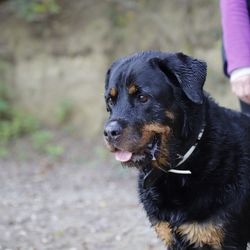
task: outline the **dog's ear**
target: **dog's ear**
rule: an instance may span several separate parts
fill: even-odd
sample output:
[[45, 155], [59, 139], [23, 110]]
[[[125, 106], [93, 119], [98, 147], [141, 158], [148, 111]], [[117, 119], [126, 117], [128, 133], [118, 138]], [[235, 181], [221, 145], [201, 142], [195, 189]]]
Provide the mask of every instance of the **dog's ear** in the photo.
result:
[[205, 62], [198, 60], [183, 54], [184, 53], [177, 53], [175, 54], [168, 54], [164, 57], [154, 58], [150, 60], [153, 64], [157, 65], [164, 74], [168, 77], [172, 84], [176, 87], [180, 87], [188, 98], [193, 102], [197, 104], [202, 104], [204, 96], [203, 95], [203, 87], [206, 77], [207, 67]]

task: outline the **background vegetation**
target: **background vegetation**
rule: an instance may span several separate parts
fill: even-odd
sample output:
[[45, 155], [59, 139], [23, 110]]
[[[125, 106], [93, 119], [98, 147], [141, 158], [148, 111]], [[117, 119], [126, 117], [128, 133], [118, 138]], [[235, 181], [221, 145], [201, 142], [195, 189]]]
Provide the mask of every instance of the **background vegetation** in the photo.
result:
[[40, 1], [34, 0], [11, 0], [13, 9], [13, 11], [15, 11], [18, 16], [22, 18], [28, 22], [41, 21], [43, 21], [49, 18], [54, 15], [58, 14], [60, 11], [60, 6], [57, 1], [58, 0], [38, 0]]
[[62, 131], [70, 135], [79, 135], [85, 140], [92, 140], [101, 137], [102, 124], [106, 116], [102, 97], [104, 76], [106, 70], [113, 59], [137, 51], [152, 49], [167, 51], [181, 51], [207, 61], [209, 70], [206, 87], [218, 101], [224, 105], [237, 108], [236, 101], [231, 94], [226, 81], [223, 77], [220, 54], [221, 44], [220, 19], [218, 1], [185, 0], [167, 1], [160, 0], [156, 2], [149, 0], [108, 0], [104, 1], [96, 0], [69, 1], [63, 0], [9, 0], [0, 2], [0, 27], [1, 31], [0, 46], [0, 155], [7, 155], [5, 144], [25, 134], [32, 134], [31, 144], [38, 150], [53, 155], [61, 155], [64, 151], [63, 147], [53, 144], [53, 134], [46, 128]]

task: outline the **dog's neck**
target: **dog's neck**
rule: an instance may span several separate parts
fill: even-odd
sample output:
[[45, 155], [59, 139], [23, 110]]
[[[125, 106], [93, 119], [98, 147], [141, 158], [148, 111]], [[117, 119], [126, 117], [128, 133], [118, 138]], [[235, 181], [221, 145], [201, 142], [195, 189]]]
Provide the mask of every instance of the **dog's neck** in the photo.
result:
[[205, 122], [203, 122], [202, 126], [196, 139], [196, 140], [186, 152], [184, 155], [182, 155], [178, 154], [178, 156], [179, 162], [171, 169], [167, 171], [169, 172], [179, 174], [191, 174], [191, 171], [189, 170], [178, 170], [178, 167], [182, 165], [192, 154], [196, 148], [203, 135], [205, 128]]
[[205, 121], [204, 112], [203, 114], [202, 121], [201, 123], [199, 132], [195, 139], [194, 139], [192, 143], [189, 142], [189, 144], [186, 151], [182, 154], [177, 154], [177, 162], [170, 166], [170, 169], [166, 169], [159, 167], [153, 167], [150, 165], [144, 166], [143, 171], [145, 175], [143, 181], [143, 187], [146, 188], [151, 186], [155, 183], [162, 177], [167, 174], [172, 173], [172, 174], [189, 175], [193, 173], [188, 169], [179, 169], [179, 167], [183, 165], [190, 157], [193, 153], [201, 140], [204, 133], [206, 124]]

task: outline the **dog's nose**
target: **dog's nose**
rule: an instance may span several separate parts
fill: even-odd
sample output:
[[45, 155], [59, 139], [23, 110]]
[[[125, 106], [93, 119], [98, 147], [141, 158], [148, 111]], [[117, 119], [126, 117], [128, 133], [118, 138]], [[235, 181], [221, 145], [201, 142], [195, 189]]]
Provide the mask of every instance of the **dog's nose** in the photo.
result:
[[104, 130], [104, 135], [107, 140], [114, 140], [116, 139], [121, 135], [122, 129], [121, 125], [116, 121], [113, 121], [109, 122], [106, 126]]

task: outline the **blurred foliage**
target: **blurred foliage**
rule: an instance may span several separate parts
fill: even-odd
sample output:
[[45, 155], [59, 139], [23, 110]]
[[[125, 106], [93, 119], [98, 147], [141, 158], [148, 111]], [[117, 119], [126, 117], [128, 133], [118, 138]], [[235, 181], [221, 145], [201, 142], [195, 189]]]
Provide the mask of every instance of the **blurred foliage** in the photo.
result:
[[[5, 84], [4, 75], [7, 70], [8, 65], [2, 61], [0, 61], [0, 158], [4, 158], [9, 156], [10, 152], [9, 146], [9, 142], [22, 136], [26, 134], [31, 134], [32, 143], [32, 147], [39, 152], [47, 155], [52, 158], [57, 158], [64, 153], [64, 147], [55, 143], [54, 142], [54, 135], [52, 132], [38, 129], [40, 126], [38, 120], [32, 116], [18, 109], [13, 103], [14, 97], [15, 97], [14, 90], [10, 85]], [[58, 122], [63, 123], [69, 120], [72, 110], [72, 102], [68, 100], [64, 100], [59, 106], [57, 114], [58, 118]]]
[[112, 23], [114, 28], [124, 28], [134, 21], [136, 17], [136, 13], [142, 8], [144, 8], [146, 4], [145, 0], [137, 0], [133, 1], [117, 1], [111, 2], [110, 8], [109, 11], [109, 17]]
[[[10, 146], [9, 142], [22, 136], [22, 135], [31, 134], [32, 142], [32, 147], [39, 152], [47, 155], [52, 158], [56, 158], [60, 156], [64, 153], [64, 148], [57, 144], [53, 143], [54, 139], [54, 135], [49, 131], [39, 130], [39, 123], [37, 119], [21, 110], [19, 110], [13, 102], [15, 95], [14, 90], [11, 85], [5, 84], [5, 80], [4, 75], [8, 69], [8, 65], [4, 61], [0, 60], [0, 158], [7, 158], [10, 154]], [[63, 101], [58, 112], [58, 120], [62, 123], [68, 119], [71, 112], [71, 103], [68, 101]]]
[[70, 120], [73, 110], [73, 101], [68, 99], [64, 99], [64, 100], [60, 102], [56, 111], [56, 115], [57, 121], [60, 125], [64, 124]]
[[8, 156], [9, 156], [9, 151], [6, 147], [2, 146], [0, 148], [0, 158], [4, 158]]
[[[0, 141], [1, 145], [2, 145], [10, 141], [11, 139], [19, 137], [24, 134], [30, 133], [38, 128], [38, 121], [33, 117], [22, 112], [11, 105], [11, 98], [12, 94], [10, 90], [10, 88], [8, 88], [6, 84], [2, 83], [0, 83]], [[0, 150], [0, 155], [5, 154], [3, 150]]]
[[43, 130], [39, 130], [32, 134], [32, 145], [35, 149], [44, 154], [46, 154], [51, 157], [54, 158], [60, 157], [64, 152], [64, 147], [60, 145], [54, 143], [54, 135], [51, 131]]
[[110, 15], [113, 26], [119, 28], [123, 28], [125, 27], [135, 19], [135, 12], [131, 10], [124, 11], [121, 13], [120, 13], [115, 10], [111, 11], [111, 15]]
[[20, 17], [24, 18], [26, 21], [31, 22], [38, 21], [42, 21], [53, 15], [58, 14], [60, 11], [60, 7], [57, 1], [58, 0], [11, 0], [13, 8], [17, 13]]
[[43, 151], [44, 147], [49, 144], [52, 140], [53, 139], [53, 135], [50, 131], [42, 130], [40, 131], [38, 131], [32, 134], [32, 143], [33, 147], [39, 150]]

